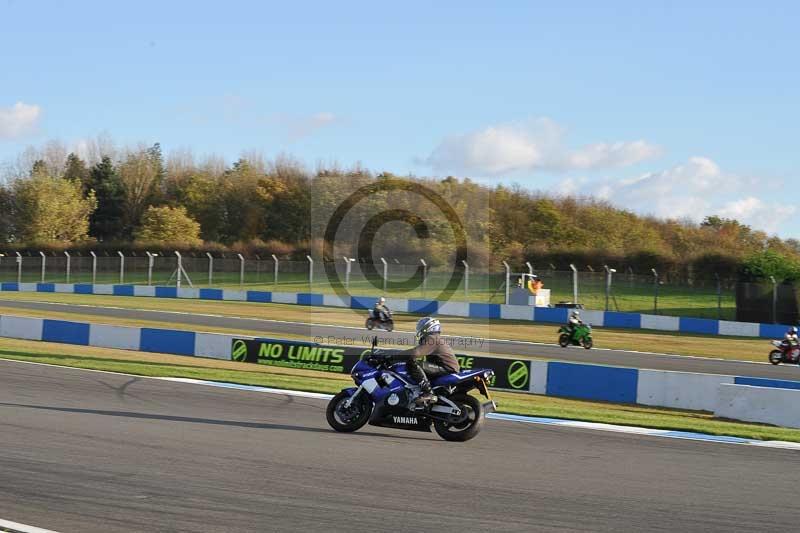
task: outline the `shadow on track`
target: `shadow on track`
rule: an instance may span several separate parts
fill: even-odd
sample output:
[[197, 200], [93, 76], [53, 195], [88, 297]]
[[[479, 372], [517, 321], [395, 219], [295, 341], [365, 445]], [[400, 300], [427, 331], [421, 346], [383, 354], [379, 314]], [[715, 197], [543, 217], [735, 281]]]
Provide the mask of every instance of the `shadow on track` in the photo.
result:
[[[49, 411], [106, 416], [189, 423], [260, 429], [271, 429], [329, 434], [336, 435], [337, 433], [331, 429], [292, 425], [225, 420], [157, 414], [135, 412], [62, 407], [7, 403], [0, 402], [0, 407], [22, 408]], [[419, 440], [408, 436], [366, 432], [359, 432], [358, 435], [365, 436], [404, 439]]]

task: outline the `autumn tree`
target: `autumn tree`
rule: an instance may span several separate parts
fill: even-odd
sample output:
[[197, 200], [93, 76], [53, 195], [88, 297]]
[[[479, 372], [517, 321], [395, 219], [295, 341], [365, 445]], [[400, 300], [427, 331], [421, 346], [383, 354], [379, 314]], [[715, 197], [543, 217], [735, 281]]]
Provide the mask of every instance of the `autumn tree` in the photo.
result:
[[93, 192], [84, 198], [80, 183], [68, 181], [39, 172], [30, 178], [16, 181], [14, 185], [15, 209], [20, 240], [26, 242], [47, 243], [51, 242], [72, 243], [84, 241], [88, 238], [89, 228], [89, 218], [96, 208], [97, 202]]
[[184, 207], [175, 207], [163, 206], [159, 207], [151, 206], [144, 213], [141, 226], [135, 232], [135, 240], [151, 243], [180, 243], [190, 245], [202, 244], [200, 237], [200, 225], [190, 217]]

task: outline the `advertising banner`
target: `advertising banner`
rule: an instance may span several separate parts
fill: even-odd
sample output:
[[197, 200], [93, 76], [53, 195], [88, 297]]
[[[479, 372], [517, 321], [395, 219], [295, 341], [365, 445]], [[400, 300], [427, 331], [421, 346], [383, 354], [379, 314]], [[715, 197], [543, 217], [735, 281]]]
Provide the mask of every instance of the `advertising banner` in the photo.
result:
[[[233, 361], [253, 363], [290, 368], [340, 373], [349, 373], [354, 365], [366, 353], [371, 349], [362, 347], [326, 345], [306, 342], [271, 339], [233, 339], [231, 349], [231, 357]], [[530, 379], [530, 366], [527, 360], [521, 360], [465, 355], [457, 355], [462, 371], [483, 368], [494, 370], [495, 376], [491, 386], [498, 388], [523, 391], [527, 392]]]

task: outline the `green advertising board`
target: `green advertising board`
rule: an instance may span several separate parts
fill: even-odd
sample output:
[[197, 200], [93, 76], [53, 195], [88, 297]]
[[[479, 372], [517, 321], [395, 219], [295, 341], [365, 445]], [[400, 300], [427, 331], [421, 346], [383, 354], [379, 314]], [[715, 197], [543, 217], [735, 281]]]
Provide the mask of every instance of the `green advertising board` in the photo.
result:
[[[231, 357], [233, 361], [254, 363], [289, 368], [340, 373], [349, 373], [354, 365], [366, 353], [371, 349], [351, 346], [345, 347], [304, 342], [270, 339], [237, 339], [232, 340]], [[495, 376], [491, 386], [497, 388], [523, 391], [528, 392], [530, 380], [530, 361], [522, 360], [464, 355], [457, 355], [462, 371], [483, 368], [494, 370]]]

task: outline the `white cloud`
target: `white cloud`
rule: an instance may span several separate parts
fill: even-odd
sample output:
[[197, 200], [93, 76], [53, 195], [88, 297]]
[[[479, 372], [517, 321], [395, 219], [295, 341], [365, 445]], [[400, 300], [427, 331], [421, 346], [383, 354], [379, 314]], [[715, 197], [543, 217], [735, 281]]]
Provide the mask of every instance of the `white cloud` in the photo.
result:
[[330, 112], [321, 112], [310, 116], [300, 117], [289, 117], [282, 119], [287, 129], [288, 135], [290, 141], [296, 141], [308, 137], [317, 131], [338, 121], [339, 119], [336, 115]]
[[686, 162], [661, 171], [648, 173], [629, 179], [609, 180], [590, 182], [582, 180], [579, 188], [574, 182], [570, 182], [572, 188], [609, 201], [618, 206], [641, 213], [676, 219], [685, 218], [698, 221], [710, 215], [734, 218], [755, 228], [774, 233], [798, 210], [790, 203], [768, 200], [768, 198], [780, 198], [781, 184], [724, 172], [714, 160], [704, 157], [692, 157]]
[[42, 113], [41, 108], [37, 105], [31, 105], [20, 101], [10, 107], [0, 108], [0, 139], [14, 139], [35, 131]]
[[498, 176], [520, 172], [586, 170], [593, 170], [626, 167], [660, 155], [660, 148], [642, 140], [633, 141], [593, 143], [576, 149], [567, 148], [564, 143], [565, 129], [546, 117], [534, 120], [496, 125], [468, 133], [445, 138], [422, 163], [432, 166], [437, 172], [452, 174], [465, 174], [481, 177]]

